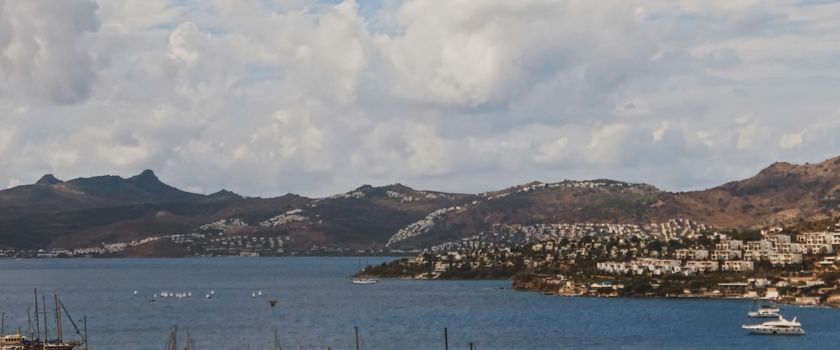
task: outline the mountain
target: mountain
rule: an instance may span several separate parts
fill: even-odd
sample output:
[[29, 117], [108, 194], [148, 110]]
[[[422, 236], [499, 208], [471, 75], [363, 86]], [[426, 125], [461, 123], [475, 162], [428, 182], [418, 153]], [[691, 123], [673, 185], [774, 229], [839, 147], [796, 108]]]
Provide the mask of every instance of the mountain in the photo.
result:
[[[650, 185], [607, 180], [567, 181], [552, 183], [533, 182], [479, 194], [461, 194], [416, 190], [401, 184], [382, 186], [363, 185], [351, 191], [325, 198], [312, 198], [291, 194], [270, 198], [246, 197], [224, 190], [208, 195], [189, 193], [165, 184], [150, 169], [128, 178], [109, 175], [63, 181], [49, 174], [30, 185], [23, 185], [0, 191], [0, 248], [88, 247], [160, 236], [195, 232], [231, 237], [283, 237], [288, 251], [306, 252], [314, 246], [350, 249], [415, 249], [474, 235], [497, 225], [536, 225], [550, 223], [604, 223], [647, 224], [683, 218], [722, 229], [794, 224], [834, 217], [840, 213], [840, 161], [840, 157], [813, 164], [797, 165], [777, 162], [752, 177], [706, 190], [689, 192], [667, 192]], [[126, 250], [127, 255], [154, 256], [158, 250], [165, 255], [175, 255], [187, 252], [165, 241]]]
[[682, 207], [682, 211], [699, 220], [724, 227], [746, 227], [759, 225], [790, 224], [795, 222], [823, 220], [837, 215], [840, 202], [840, 156], [819, 163], [800, 165], [785, 163], [775, 163], [761, 171], [755, 176], [745, 180], [731, 182], [710, 190], [678, 194], [674, 196], [675, 205]]
[[736, 229], [755, 228], [773, 225], [790, 225], [827, 219], [840, 215], [840, 157], [814, 164], [796, 165], [785, 163], [775, 163], [749, 179], [731, 182], [718, 187], [702, 191], [672, 193], [644, 184], [631, 184], [608, 180], [572, 181], [550, 184], [535, 182], [499, 191], [482, 194], [479, 199], [469, 205], [442, 213], [426, 220], [424, 224], [396, 234], [389, 242], [391, 248], [418, 248], [473, 235], [482, 231], [488, 231], [494, 225], [533, 225], [549, 223], [579, 223], [632, 224], [641, 225], [678, 219], [688, 219], [722, 229]]

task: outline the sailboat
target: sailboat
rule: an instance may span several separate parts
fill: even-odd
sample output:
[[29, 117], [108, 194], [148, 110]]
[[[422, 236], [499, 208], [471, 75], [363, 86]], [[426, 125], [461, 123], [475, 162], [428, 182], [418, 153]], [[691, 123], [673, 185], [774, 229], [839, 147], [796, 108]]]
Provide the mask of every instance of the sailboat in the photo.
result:
[[379, 281], [378, 280], [364, 276], [362, 273], [363, 269], [362, 271], [361, 267], [359, 262], [359, 271], [352, 281], [353, 284], [359, 284], [366, 285], [375, 284]]
[[[34, 318], [36, 327], [34, 332], [32, 332], [31, 325], [32, 316], [30, 313], [30, 334], [29, 338], [22, 335], [20, 331], [16, 334], [0, 336], [0, 350], [74, 350], [86, 343], [86, 335], [83, 336], [81, 332], [73, 320], [66, 308], [56, 294], [55, 296], [55, 307], [56, 337], [50, 340], [47, 318], [46, 299], [43, 295], [39, 306], [38, 294], [36, 288], [35, 293], [35, 311]], [[62, 311], [64, 311], [74, 328], [76, 332], [82, 339], [74, 341], [64, 341], [63, 336]], [[39, 307], [43, 308], [43, 334], [40, 323], [42, 314]], [[40, 339], [42, 335], [44, 339]]]

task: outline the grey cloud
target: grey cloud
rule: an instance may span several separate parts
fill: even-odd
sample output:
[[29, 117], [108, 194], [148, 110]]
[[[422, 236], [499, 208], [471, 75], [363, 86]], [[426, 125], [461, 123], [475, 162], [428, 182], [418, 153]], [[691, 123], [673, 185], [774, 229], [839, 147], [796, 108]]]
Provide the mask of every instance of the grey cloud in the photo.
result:
[[23, 101], [44, 101], [50, 103], [78, 103], [87, 98], [96, 75], [92, 65], [92, 53], [87, 50], [86, 34], [94, 32], [99, 28], [99, 22], [96, 14], [97, 4], [86, 0], [47, 0], [45, 1], [0, 1], [0, 26], [6, 34], [0, 37], [0, 73], [0, 90], [9, 95], [15, 95]]
[[[116, 0], [95, 4], [85, 1], [0, 2], [0, 162], [0, 185], [33, 179], [48, 171], [64, 178], [112, 173], [128, 176], [149, 167], [174, 185], [213, 192], [223, 187], [249, 195], [270, 195], [291, 192], [322, 196], [361, 185], [400, 182], [417, 187], [463, 192], [490, 190], [528, 181], [602, 177], [649, 182], [667, 189], [695, 189], [750, 175], [773, 160], [815, 161], [837, 152], [837, 75], [834, 70], [840, 50], [823, 44], [840, 40], [840, 29], [830, 22], [840, 9], [783, 3], [754, 4], [726, 1], [691, 2], [623, 1], [450, 1], [446, 7], [425, 1], [405, 0], [376, 9], [349, 0], [337, 3], [294, 2], [274, 9], [259, 1], [169, 2], [161, 0]], [[18, 20], [23, 13], [33, 18], [30, 24]]]

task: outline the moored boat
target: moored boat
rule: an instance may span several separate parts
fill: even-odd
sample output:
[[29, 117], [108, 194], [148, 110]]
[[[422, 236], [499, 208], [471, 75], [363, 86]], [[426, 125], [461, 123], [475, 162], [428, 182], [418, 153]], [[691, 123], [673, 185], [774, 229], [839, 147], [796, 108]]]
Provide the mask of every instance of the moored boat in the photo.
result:
[[379, 281], [378, 280], [370, 278], [360, 277], [356, 278], [354, 278], [352, 282], [354, 284], [375, 284]]
[[775, 307], [769, 306], [762, 306], [755, 311], [748, 312], [748, 316], [754, 318], [776, 318], [780, 316], [780, 309]]
[[742, 328], [748, 331], [752, 334], [765, 335], [804, 335], [805, 333], [800, 323], [795, 316], [792, 320], [787, 320], [783, 317], [779, 315], [778, 320], [764, 322], [760, 324], [746, 325], [742, 325]]
[[[781, 316], [780, 311], [776, 304], [771, 301], [769, 305], [763, 305], [759, 306], [756, 310], [748, 312], [748, 316], [754, 318], [777, 318]], [[753, 304], [754, 307], [758, 301], [757, 299]]]
[[19, 334], [14, 334], [12, 335], [7, 335], [0, 337], [0, 350], [23, 350], [25, 345], [29, 341], [25, 337]]

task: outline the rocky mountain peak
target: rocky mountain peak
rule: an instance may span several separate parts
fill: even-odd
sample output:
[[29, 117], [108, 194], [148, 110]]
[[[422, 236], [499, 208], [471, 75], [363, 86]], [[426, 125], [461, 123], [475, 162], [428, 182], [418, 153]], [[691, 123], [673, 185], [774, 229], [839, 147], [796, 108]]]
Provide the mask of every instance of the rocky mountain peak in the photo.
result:
[[59, 183], [63, 182], [62, 181], [54, 177], [53, 174], [45, 174], [34, 184], [39, 185], [53, 185]]

